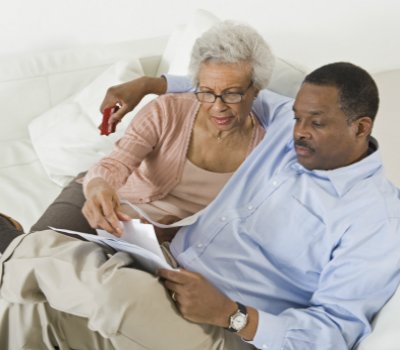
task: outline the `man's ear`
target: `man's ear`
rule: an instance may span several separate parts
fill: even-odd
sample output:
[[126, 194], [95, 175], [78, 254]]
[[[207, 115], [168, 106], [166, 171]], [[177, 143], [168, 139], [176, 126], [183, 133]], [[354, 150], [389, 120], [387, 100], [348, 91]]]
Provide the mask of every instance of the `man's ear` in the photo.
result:
[[357, 118], [354, 122], [354, 126], [356, 129], [356, 136], [359, 137], [369, 137], [372, 131], [373, 121], [370, 117], [366, 116], [365, 116]]

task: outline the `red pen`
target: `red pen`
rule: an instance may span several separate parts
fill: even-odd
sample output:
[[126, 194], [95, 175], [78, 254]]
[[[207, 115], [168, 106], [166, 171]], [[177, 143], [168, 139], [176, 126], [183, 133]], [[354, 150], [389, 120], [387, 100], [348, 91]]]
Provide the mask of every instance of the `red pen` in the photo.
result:
[[102, 121], [100, 129], [100, 134], [108, 136], [110, 134], [115, 132], [117, 123], [114, 122], [111, 126], [111, 131], [109, 131], [109, 120], [112, 114], [116, 112], [120, 108], [120, 104], [117, 104], [113, 107], [109, 107], [104, 109]]

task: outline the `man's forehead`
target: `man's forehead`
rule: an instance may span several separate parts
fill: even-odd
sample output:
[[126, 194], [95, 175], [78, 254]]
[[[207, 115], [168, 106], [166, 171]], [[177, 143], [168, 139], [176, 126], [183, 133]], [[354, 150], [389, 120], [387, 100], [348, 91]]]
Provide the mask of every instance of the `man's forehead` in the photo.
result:
[[294, 104], [293, 108], [292, 108], [294, 113], [307, 113], [307, 115], [314, 116], [323, 116], [326, 112], [326, 110], [324, 109], [312, 109], [308, 108], [306, 109], [299, 107], [297, 110], [295, 105]]
[[339, 107], [339, 102], [338, 93], [336, 87], [323, 85], [319, 85], [304, 83], [301, 87], [298, 93], [294, 102], [293, 109], [296, 113], [300, 111], [305, 110], [310, 114], [316, 115], [321, 114], [330, 109]]

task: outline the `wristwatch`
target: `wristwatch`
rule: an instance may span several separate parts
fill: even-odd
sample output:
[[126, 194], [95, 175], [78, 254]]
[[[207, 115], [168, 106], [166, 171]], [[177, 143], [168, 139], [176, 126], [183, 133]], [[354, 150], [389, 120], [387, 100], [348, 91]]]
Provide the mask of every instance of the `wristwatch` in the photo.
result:
[[245, 306], [238, 302], [236, 302], [236, 303], [238, 307], [237, 311], [229, 317], [230, 324], [228, 328], [225, 328], [229, 331], [235, 333], [239, 332], [247, 325], [248, 319], [248, 315], [247, 310]]

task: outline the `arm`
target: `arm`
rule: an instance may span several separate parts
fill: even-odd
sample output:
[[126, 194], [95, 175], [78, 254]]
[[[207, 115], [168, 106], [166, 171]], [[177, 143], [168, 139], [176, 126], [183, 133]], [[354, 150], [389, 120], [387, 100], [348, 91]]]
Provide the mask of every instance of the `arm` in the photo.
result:
[[[320, 274], [318, 287], [313, 293], [307, 306], [289, 308], [277, 314], [255, 309], [248, 306], [249, 314], [249, 323], [238, 335], [260, 349], [281, 350], [297, 349], [302, 350], [347, 350], [355, 347], [371, 330], [370, 321], [395, 291], [399, 283], [398, 250], [400, 245], [399, 228], [399, 220], [390, 222], [377, 223], [367, 231], [361, 227], [353, 227], [347, 231]], [[178, 272], [161, 270], [159, 274], [165, 281], [166, 288], [174, 292], [177, 306], [183, 317], [194, 322], [211, 324], [222, 327], [227, 327], [229, 317], [236, 309], [234, 302], [216, 288], [199, 274], [182, 269]], [[252, 300], [244, 300], [244, 304], [250, 305]]]
[[118, 85], [110, 87], [107, 91], [100, 108], [102, 114], [106, 108], [113, 107], [119, 104], [120, 108], [110, 116], [109, 123], [110, 131], [113, 124], [118, 124], [127, 113], [133, 110], [135, 106], [139, 103], [144, 96], [151, 93], [159, 95], [164, 94], [167, 90], [167, 83], [165, 77], [150, 77], [144, 76], [137, 79]]
[[123, 137], [117, 142], [115, 147], [110, 155], [102, 159], [90, 168], [84, 179], [83, 188], [86, 199], [83, 209], [83, 213], [91, 226], [95, 229], [99, 227], [117, 235], [122, 233], [119, 220], [127, 220], [130, 218], [120, 212], [119, 197], [118, 199], [117, 190], [124, 185], [129, 177], [147, 156], [151, 153], [158, 143], [165, 123], [163, 108], [160, 102], [155, 100], [144, 107], [137, 115], [127, 128]]
[[371, 224], [369, 228], [355, 225], [348, 230], [341, 239], [319, 276], [318, 287], [313, 293], [308, 306], [303, 308], [290, 308], [276, 315], [267, 312], [259, 311], [259, 327], [251, 344], [261, 348], [264, 343], [271, 349], [344, 350], [353, 349], [371, 330], [370, 322], [374, 316], [393, 294], [399, 283], [399, 273], [398, 252], [400, 241], [398, 220]]

